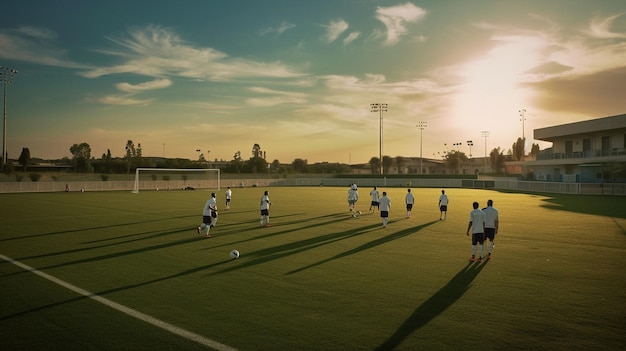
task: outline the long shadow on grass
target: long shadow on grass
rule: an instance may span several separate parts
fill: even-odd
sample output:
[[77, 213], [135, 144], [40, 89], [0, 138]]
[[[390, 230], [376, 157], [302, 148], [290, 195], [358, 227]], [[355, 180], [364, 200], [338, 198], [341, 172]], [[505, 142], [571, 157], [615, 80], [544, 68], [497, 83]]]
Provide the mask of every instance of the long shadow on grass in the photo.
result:
[[422, 303], [387, 340], [377, 347], [376, 350], [392, 350], [398, 346], [410, 335], [428, 323], [442, 313], [456, 302], [470, 287], [472, 282], [478, 275], [483, 268], [487, 265], [488, 261], [482, 264], [478, 263], [469, 263], [460, 271], [443, 287], [427, 300]]
[[368, 226], [337, 233], [330, 234], [320, 237], [313, 238], [294, 243], [287, 244], [252, 252], [246, 254], [246, 260], [237, 260], [237, 265], [232, 267], [233, 260], [221, 261], [214, 263], [197, 267], [174, 274], [135, 284], [99, 292], [97, 294], [103, 296], [109, 294], [155, 283], [192, 274], [222, 266], [230, 263], [231, 267], [210, 273], [207, 275], [215, 275], [241, 269], [274, 260], [308, 250], [337, 241], [346, 239], [353, 236], [360, 235], [375, 228], [379, 228], [379, 225]]
[[384, 237], [371, 241], [360, 246], [337, 255], [332, 257], [312, 264], [286, 273], [288, 275], [297, 273], [323, 264], [334, 260], [339, 259], [373, 248], [391, 241], [396, 240], [409, 235], [414, 234], [425, 228], [439, 221], [432, 221], [427, 223], [417, 226], [398, 231]]
[[581, 213], [621, 218], [626, 218], [626, 209], [623, 197], [615, 196], [592, 196], [570, 195], [561, 195], [559, 196], [555, 196], [542, 200], [545, 202], [540, 206], [550, 209], [578, 213]]
[[164, 217], [157, 219], [142, 221], [124, 223], [102, 226], [93, 227], [87, 228], [88, 227], [69, 230], [60, 231], [45, 233], [38, 233], [30, 235], [8, 238], [0, 239], [0, 241], [6, 241], [28, 239], [39, 237], [55, 235], [67, 234], [79, 232], [86, 232], [90, 231], [110, 228], [123, 227], [131, 225], [136, 225], [149, 223], [156, 222], [165, 222], [174, 219], [182, 219], [186, 218], [197, 217], [196, 215], [193, 216], [187, 215], [183, 216], [169, 217]]
[[[72, 265], [92, 262], [130, 255], [140, 253], [151, 251], [199, 241], [197, 236], [192, 237], [156, 245], [112, 253], [104, 255], [86, 258], [38, 268], [41, 270], [54, 268]], [[15, 260], [24, 260], [59, 255], [84, 251], [101, 249], [101, 248], [120, 245], [120, 243], [112, 243], [95, 247], [76, 249], [27, 257], [20, 257]], [[190, 229], [185, 228], [182, 230], [177, 229], [169, 231], [156, 233], [149, 237], [155, 237], [186, 232]], [[146, 240], [144, 239], [137, 239], [131, 241]]]
[[208, 274], [209, 275], [215, 275], [253, 266], [293, 255], [337, 242], [343, 240], [364, 234], [373, 230], [380, 229], [380, 224], [373, 224], [344, 231], [314, 237], [295, 242], [285, 244], [247, 253], [245, 262], [226, 269]]
[[[301, 230], [301, 228], [296, 228], [278, 231], [273, 230], [286, 224], [282, 223], [281, 224], [271, 227], [272, 229], [264, 227], [259, 227], [257, 226], [250, 230], [270, 231], [268, 233], [260, 236], [252, 236], [238, 241], [230, 242], [222, 245], [212, 246], [204, 249], [207, 250], [217, 248], [223, 246], [228, 246], [257, 240], [292, 233]], [[351, 219], [342, 214], [333, 214], [293, 222], [298, 224], [302, 224], [306, 222], [314, 221], [324, 219], [324, 221], [316, 224], [307, 225], [307, 229], [330, 225]], [[224, 232], [220, 231], [211, 232], [211, 236], [218, 237], [225, 235], [240, 234], [243, 232], [239, 229]], [[329, 219], [334, 218], [336, 219], [329, 220]]]

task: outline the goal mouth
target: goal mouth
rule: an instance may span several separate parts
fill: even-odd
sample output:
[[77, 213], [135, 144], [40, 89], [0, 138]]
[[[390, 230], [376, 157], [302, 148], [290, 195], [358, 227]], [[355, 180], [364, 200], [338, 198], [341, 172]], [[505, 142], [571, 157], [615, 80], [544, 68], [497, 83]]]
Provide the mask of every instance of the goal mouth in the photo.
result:
[[139, 193], [140, 190], [185, 190], [210, 189], [219, 191], [221, 188], [220, 169], [181, 169], [159, 168], [137, 168], [135, 174], [135, 179], [132, 193]]

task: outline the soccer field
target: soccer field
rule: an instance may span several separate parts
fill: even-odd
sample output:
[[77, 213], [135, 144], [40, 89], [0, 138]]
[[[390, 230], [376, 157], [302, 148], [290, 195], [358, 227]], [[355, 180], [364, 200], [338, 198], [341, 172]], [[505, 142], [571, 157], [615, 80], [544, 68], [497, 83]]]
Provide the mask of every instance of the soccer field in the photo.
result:
[[[389, 193], [392, 203], [389, 226], [383, 230], [379, 213], [369, 213], [369, 188], [361, 188], [357, 208], [364, 213], [356, 219], [349, 216], [346, 188], [319, 187], [299, 188], [270, 188], [271, 227], [259, 227], [259, 202], [265, 188], [234, 188], [231, 210], [224, 210], [224, 189], [216, 193], [220, 217], [208, 240], [195, 233], [210, 191], [95, 192], [0, 194], [0, 337], [2, 350], [200, 350], [212, 349], [267, 350], [403, 350], [506, 349], [595, 350], [622, 349], [626, 343], [626, 279], [626, 198], [606, 197], [522, 194], [486, 190], [446, 189], [450, 201], [447, 219], [440, 222], [437, 204], [440, 189], [411, 189], [416, 198], [412, 218], [405, 219], [404, 188], [378, 188]], [[473, 200], [483, 206], [492, 198], [502, 221], [491, 261], [469, 264], [470, 240], [465, 234]], [[241, 258], [232, 261], [228, 254], [233, 248], [241, 251]]]

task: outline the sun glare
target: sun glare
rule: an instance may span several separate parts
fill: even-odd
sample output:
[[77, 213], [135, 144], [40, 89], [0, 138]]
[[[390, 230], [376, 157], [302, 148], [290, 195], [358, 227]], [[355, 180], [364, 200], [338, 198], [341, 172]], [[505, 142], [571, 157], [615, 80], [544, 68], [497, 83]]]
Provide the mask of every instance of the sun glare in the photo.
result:
[[529, 91], [522, 86], [524, 73], [536, 66], [540, 59], [538, 53], [539, 43], [532, 39], [526, 38], [507, 38], [481, 58], [463, 65], [460, 74], [463, 80], [459, 92], [454, 101], [454, 124], [465, 129], [472, 128], [478, 130], [498, 130], [511, 127], [513, 122], [518, 119], [515, 111], [528, 106], [530, 95]]

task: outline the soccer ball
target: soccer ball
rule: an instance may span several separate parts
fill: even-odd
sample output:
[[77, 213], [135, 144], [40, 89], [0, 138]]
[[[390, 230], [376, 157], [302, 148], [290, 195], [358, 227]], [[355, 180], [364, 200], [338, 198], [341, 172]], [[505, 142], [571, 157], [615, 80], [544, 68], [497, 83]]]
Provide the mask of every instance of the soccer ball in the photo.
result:
[[238, 250], [232, 250], [229, 254], [230, 258], [232, 259], [236, 259], [240, 257], [240, 254]]
[[357, 215], [361, 215], [361, 211], [357, 211]]

